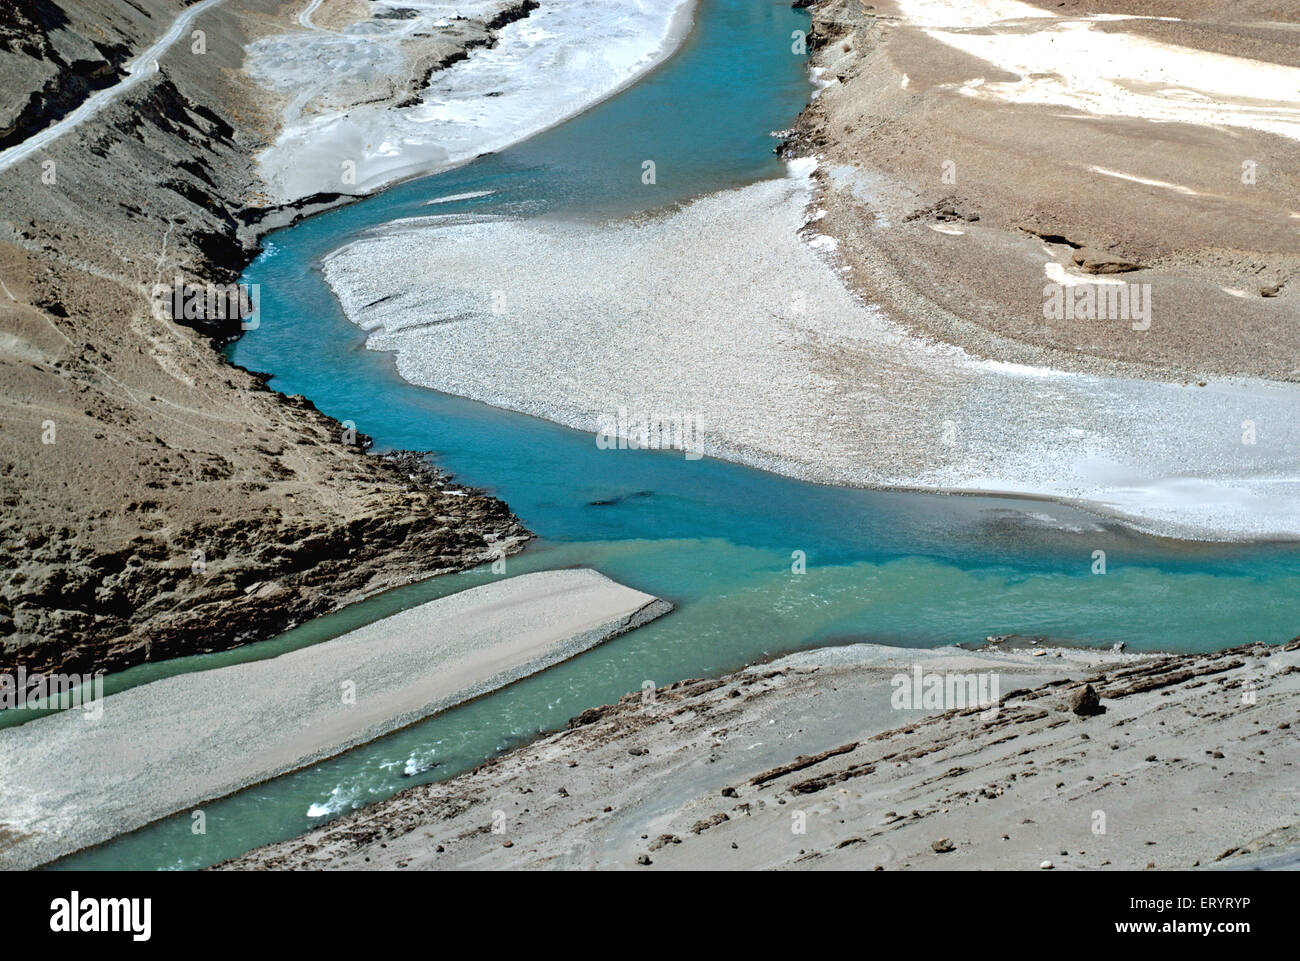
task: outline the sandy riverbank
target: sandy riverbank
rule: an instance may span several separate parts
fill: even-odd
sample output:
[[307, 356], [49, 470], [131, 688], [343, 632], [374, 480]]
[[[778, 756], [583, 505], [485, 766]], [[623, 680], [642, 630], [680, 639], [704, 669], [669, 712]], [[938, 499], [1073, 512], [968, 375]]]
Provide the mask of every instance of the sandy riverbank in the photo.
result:
[[332, 756], [561, 662], [670, 611], [668, 603], [620, 585], [591, 570], [563, 570], [522, 575], [432, 601], [322, 643], [274, 658], [172, 677], [114, 695], [97, 704], [98, 718], [87, 709], [68, 710], [0, 733], [0, 868], [28, 868], [141, 826], [172, 813]]
[[[290, 841], [256, 850], [224, 867], [286, 869], [600, 868], [617, 869], [1034, 869], [1160, 869], [1234, 865], [1251, 853], [1294, 854], [1289, 827], [1300, 822], [1295, 698], [1300, 691], [1300, 641], [1278, 648], [1259, 645], [1209, 655], [1155, 656], [1079, 651], [915, 651], [863, 645], [807, 652], [711, 681], [685, 681], [660, 689], [650, 704], [639, 691], [575, 718], [566, 729], [454, 779], [413, 789]], [[901, 710], [893, 705], [897, 674], [910, 679], [918, 668], [926, 675], [998, 678], [999, 709]], [[1083, 717], [1068, 706], [1085, 683], [1099, 692], [1104, 714]]]
[[652, 417], [690, 421], [705, 453], [819, 482], [918, 489], [1023, 493], [1082, 503], [1159, 534], [1208, 539], [1300, 537], [1300, 387], [1255, 379], [1220, 377], [1203, 386], [1124, 375], [1009, 364], [923, 338], [847, 287], [836, 240], [824, 233], [810, 161], [797, 161], [788, 177], [702, 198], [659, 216], [598, 224], [455, 216], [401, 222], [374, 231], [327, 258], [324, 272], [350, 319], [369, 331], [368, 347], [395, 352], [398, 372], [415, 383], [564, 423], [595, 434], [625, 410], [632, 427]]
[[[813, 7], [814, 62], [825, 86], [797, 126], [795, 150], [821, 156], [821, 230], [835, 237], [853, 288], [911, 329], [999, 360], [1085, 371], [1132, 370], [1141, 376], [1197, 382], [1220, 375], [1243, 374], [1293, 381], [1300, 377], [1300, 291], [1294, 284], [1300, 268], [1300, 106], [1296, 8], [1267, 0], [1227, 5], [1199, 0], [980, 2], [973, 0], [824, 0]], [[1117, 319], [1047, 319], [1043, 312], [1045, 284], [1061, 281], [1076, 286], [1117, 281], [1151, 285], [1152, 323], [1143, 330]]]
[[[291, 202], [324, 191], [366, 194], [394, 181], [440, 170], [521, 141], [605, 99], [671, 55], [689, 31], [694, 0], [606, 0], [598, 4], [572, 0], [463, 0], [449, 3], [424, 0], [384, 0], [366, 8], [341, 0], [326, 0], [324, 9], [312, 11], [302, 30], [266, 37], [249, 46], [248, 74], [283, 98], [278, 136], [259, 156], [259, 170], [275, 203]], [[347, 25], [326, 27], [321, 16], [332, 7]]]

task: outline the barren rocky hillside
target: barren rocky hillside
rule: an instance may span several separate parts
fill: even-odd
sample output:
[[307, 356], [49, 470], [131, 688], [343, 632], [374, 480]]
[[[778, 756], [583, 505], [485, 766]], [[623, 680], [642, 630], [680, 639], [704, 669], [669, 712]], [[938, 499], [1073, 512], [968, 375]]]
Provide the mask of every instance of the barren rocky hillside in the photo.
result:
[[23, 0], [0, 7], [0, 86], [7, 94], [0, 106], [0, 148], [11, 146], [69, 113], [92, 92], [109, 86], [125, 75], [127, 63], [161, 33], [160, 28], [178, 14], [186, 4], [177, 0], [144, 0], [140, 3], [109, 3], [80, 0]]
[[[259, 193], [251, 157], [273, 133], [275, 100], [240, 73], [244, 45], [263, 33], [291, 29], [302, 5], [271, 0], [228, 0], [201, 11], [148, 77], [79, 125], [0, 172], [0, 538], [5, 560], [0, 573], [0, 669], [118, 669], [138, 662], [230, 646], [265, 636], [376, 591], [517, 549], [528, 536], [502, 503], [488, 497], [444, 494], [446, 480], [414, 458], [384, 460], [345, 440], [341, 426], [305, 401], [267, 391], [262, 378], [226, 364], [210, 339], [238, 335], [238, 322], [192, 322], [195, 330], [156, 315], [152, 290], [174, 278], [229, 283], [255, 251], [257, 231], [296, 212], [260, 210], [248, 202]], [[90, 94], [120, 82], [134, 58], [164, 35], [187, 4], [157, 0], [19, 0], [0, 11], [0, 86], [18, 93], [0, 115], [0, 147], [13, 146], [66, 116]]]

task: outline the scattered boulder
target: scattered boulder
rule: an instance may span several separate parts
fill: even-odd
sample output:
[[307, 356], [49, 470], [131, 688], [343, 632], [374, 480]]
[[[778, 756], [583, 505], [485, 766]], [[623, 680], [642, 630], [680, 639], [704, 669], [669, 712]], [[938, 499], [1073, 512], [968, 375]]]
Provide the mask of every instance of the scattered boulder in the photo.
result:
[[1072, 258], [1073, 262], [1084, 272], [1092, 274], [1109, 274], [1129, 272], [1143, 269], [1141, 265], [1110, 253], [1085, 248], [1075, 252]]
[[1100, 702], [1100, 698], [1096, 691], [1091, 684], [1086, 684], [1081, 688], [1075, 691], [1069, 698], [1067, 703], [1070, 711], [1076, 715], [1082, 717], [1096, 716], [1105, 713], [1106, 709]]
[[935, 853], [948, 853], [954, 851], [955, 847], [952, 841], [948, 838], [943, 838], [932, 842], [931, 847]]
[[671, 834], [661, 834], [650, 844], [649, 849], [651, 852], [659, 850], [669, 844], [680, 844], [681, 840], [678, 836]]
[[697, 835], [710, 828], [731, 819], [725, 812], [720, 812], [708, 818], [698, 821], [692, 826], [690, 830]]

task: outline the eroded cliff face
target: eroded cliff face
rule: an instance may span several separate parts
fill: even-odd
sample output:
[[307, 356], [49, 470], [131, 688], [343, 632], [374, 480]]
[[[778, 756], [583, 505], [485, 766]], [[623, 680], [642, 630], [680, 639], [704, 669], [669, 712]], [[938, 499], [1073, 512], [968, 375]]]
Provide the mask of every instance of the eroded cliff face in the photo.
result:
[[[142, 661], [223, 648], [267, 636], [375, 592], [446, 570], [461, 569], [519, 549], [529, 536], [501, 502], [478, 494], [448, 495], [446, 479], [416, 456], [381, 458], [302, 398], [286, 398], [265, 388], [264, 378], [228, 365], [212, 342], [238, 335], [238, 318], [181, 325], [156, 309], [156, 285], [232, 282], [255, 251], [259, 230], [296, 215], [294, 210], [263, 210], [247, 201], [259, 193], [252, 157], [273, 133], [275, 101], [240, 72], [244, 46], [260, 32], [288, 29], [301, 5], [269, 0], [229, 0], [199, 14], [179, 42], [159, 56], [158, 71], [77, 127], [0, 173], [0, 529], [5, 562], [0, 570], [0, 670], [116, 670]], [[19, 140], [67, 115], [73, 100], [118, 81], [129, 62], [163, 35], [187, 3], [27, 0], [7, 7], [0, 21], [0, 80], [22, 96], [0, 119], [0, 131]], [[311, 197], [307, 209], [347, 197]]]

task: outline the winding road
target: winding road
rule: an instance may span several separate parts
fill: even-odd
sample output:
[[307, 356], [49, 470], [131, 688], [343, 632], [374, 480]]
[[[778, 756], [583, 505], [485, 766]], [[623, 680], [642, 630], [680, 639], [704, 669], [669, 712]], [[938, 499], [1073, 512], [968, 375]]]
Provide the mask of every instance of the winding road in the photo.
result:
[[96, 92], [78, 107], [59, 121], [34, 134], [21, 143], [0, 152], [0, 170], [5, 170], [24, 160], [94, 115], [106, 105], [135, 87], [159, 69], [158, 60], [186, 31], [192, 21], [201, 13], [224, 2], [224, 0], [204, 0], [179, 15], [167, 32], [132, 62], [125, 77], [116, 84]]
[[320, 6], [323, 0], [311, 0], [310, 4], [298, 15], [298, 20], [301, 25], [309, 29], [324, 32], [323, 28], [316, 26], [311, 19], [312, 15]]

